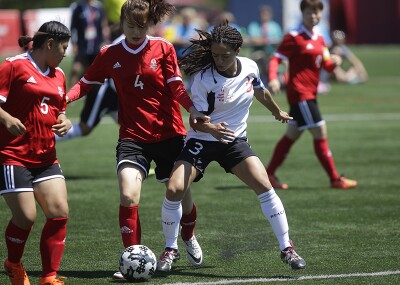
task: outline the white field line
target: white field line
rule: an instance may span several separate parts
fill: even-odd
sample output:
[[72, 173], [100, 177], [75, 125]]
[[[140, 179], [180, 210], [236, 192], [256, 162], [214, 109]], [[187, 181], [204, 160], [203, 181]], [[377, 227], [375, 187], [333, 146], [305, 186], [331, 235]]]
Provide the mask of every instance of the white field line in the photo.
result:
[[395, 271], [374, 272], [368, 273], [355, 273], [343, 274], [323, 275], [305, 276], [293, 277], [271, 278], [242, 279], [230, 280], [223, 279], [219, 281], [203, 282], [178, 283], [168, 283], [163, 285], [214, 285], [235, 284], [258, 283], [285, 282], [305, 280], [330, 279], [348, 278], [357, 277], [372, 277], [383, 276], [396, 275], [400, 275], [400, 270]]
[[[336, 121], [385, 121], [396, 120], [394, 121], [400, 120], [400, 113], [372, 113], [370, 114], [339, 114], [323, 115], [324, 120], [329, 122]], [[252, 115], [250, 113], [248, 121], [250, 123], [267, 123], [276, 122], [272, 115]], [[101, 121], [102, 124], [115, 124], [115, 121], [109, 116], [105, 116]], [[79, 118], [70, 118], [72, 122], [79, 122]], [[188, 121], [188, 116], [183, 116], [184, 123]], [[268, 110], [265, 111], [268, 112]]]

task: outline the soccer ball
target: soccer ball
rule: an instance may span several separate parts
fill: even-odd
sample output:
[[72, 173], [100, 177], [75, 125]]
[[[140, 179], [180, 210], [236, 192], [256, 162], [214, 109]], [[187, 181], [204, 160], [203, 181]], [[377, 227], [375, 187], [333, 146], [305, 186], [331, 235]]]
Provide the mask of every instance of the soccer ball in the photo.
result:
[[155, 254], [145, 245], [135, 245], [127, 247], [121, 254], [119, 261], [119, 269], [121, 273], [125, 279], [131, 282], [145, 281], [151, 278], [154, 274], [156, 269], [157, 261]]

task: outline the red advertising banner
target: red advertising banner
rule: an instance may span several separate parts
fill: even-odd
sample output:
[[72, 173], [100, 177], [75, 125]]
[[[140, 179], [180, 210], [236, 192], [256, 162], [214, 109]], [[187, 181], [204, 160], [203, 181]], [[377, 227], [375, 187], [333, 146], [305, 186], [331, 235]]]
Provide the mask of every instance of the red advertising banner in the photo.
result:
[[0, 10], [0, 56], [9, 56], [17, 54], [24, 51], [19, 47], [18, 42], [19, 37], [22, 35], [21, 23], [19, 10]]

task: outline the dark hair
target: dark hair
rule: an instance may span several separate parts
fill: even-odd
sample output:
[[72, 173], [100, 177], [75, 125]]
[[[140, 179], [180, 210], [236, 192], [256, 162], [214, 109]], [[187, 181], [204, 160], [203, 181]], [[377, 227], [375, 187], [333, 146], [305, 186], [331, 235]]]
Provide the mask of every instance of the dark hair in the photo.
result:
[[300, 8], [302, 12], [307, 8], [310, 8], [314, 10], [323, 10], [323, 2], [320, 0], [302, 0], [300, 4]]
[[214, 43], [221, 43], [225, 44], [235, 51], [236, 51], [243, 45], [243, 39], [241, 33], [236, 29], [230, 26], [227, 21], [213, 28], [210, 33], [196, 29], [199, 35], [199, 39], [190, 39], [191, 44], [187, 50], [188, 51], [179, 62], [181, 68], [185, 74], [191, 75], [214, 64], [210, 46]]
[[40, 48], [44, 43], [47, 39], [51, 38], [58, 42], [69, 40], [71, 36], [69, 29], [63, 24], [57, 21], [50, 21], [43, 24], [42, 25], [33, 37], [25, 36], [21, 36], [18, 41], [19, 47], [26, 47], [30, 41], [33, 41], [33, 46], [32, 44], [33, 49]]
[[127, 20], [138, 25], [140, 27], [144, 27], [148, 21], [152, 22], [155, 25], [161, 21], [163, 17], [170, 14], [175, 11], [175, 7], [164, 0], [128, 0], [122, 5], [121, 10], [120, 20], [121, 30], [124, 21]]

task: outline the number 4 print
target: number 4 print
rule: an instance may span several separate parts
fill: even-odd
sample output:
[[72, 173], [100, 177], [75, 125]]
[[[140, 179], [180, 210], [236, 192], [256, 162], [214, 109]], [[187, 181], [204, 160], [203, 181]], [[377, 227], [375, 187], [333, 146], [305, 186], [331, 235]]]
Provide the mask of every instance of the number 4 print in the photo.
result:
[[144, 88], [144, 84], [143, 82], [139, 80], [140, 75], [137, 75], [134, 85], [136, 87], [140, 87], [142, 91]]

